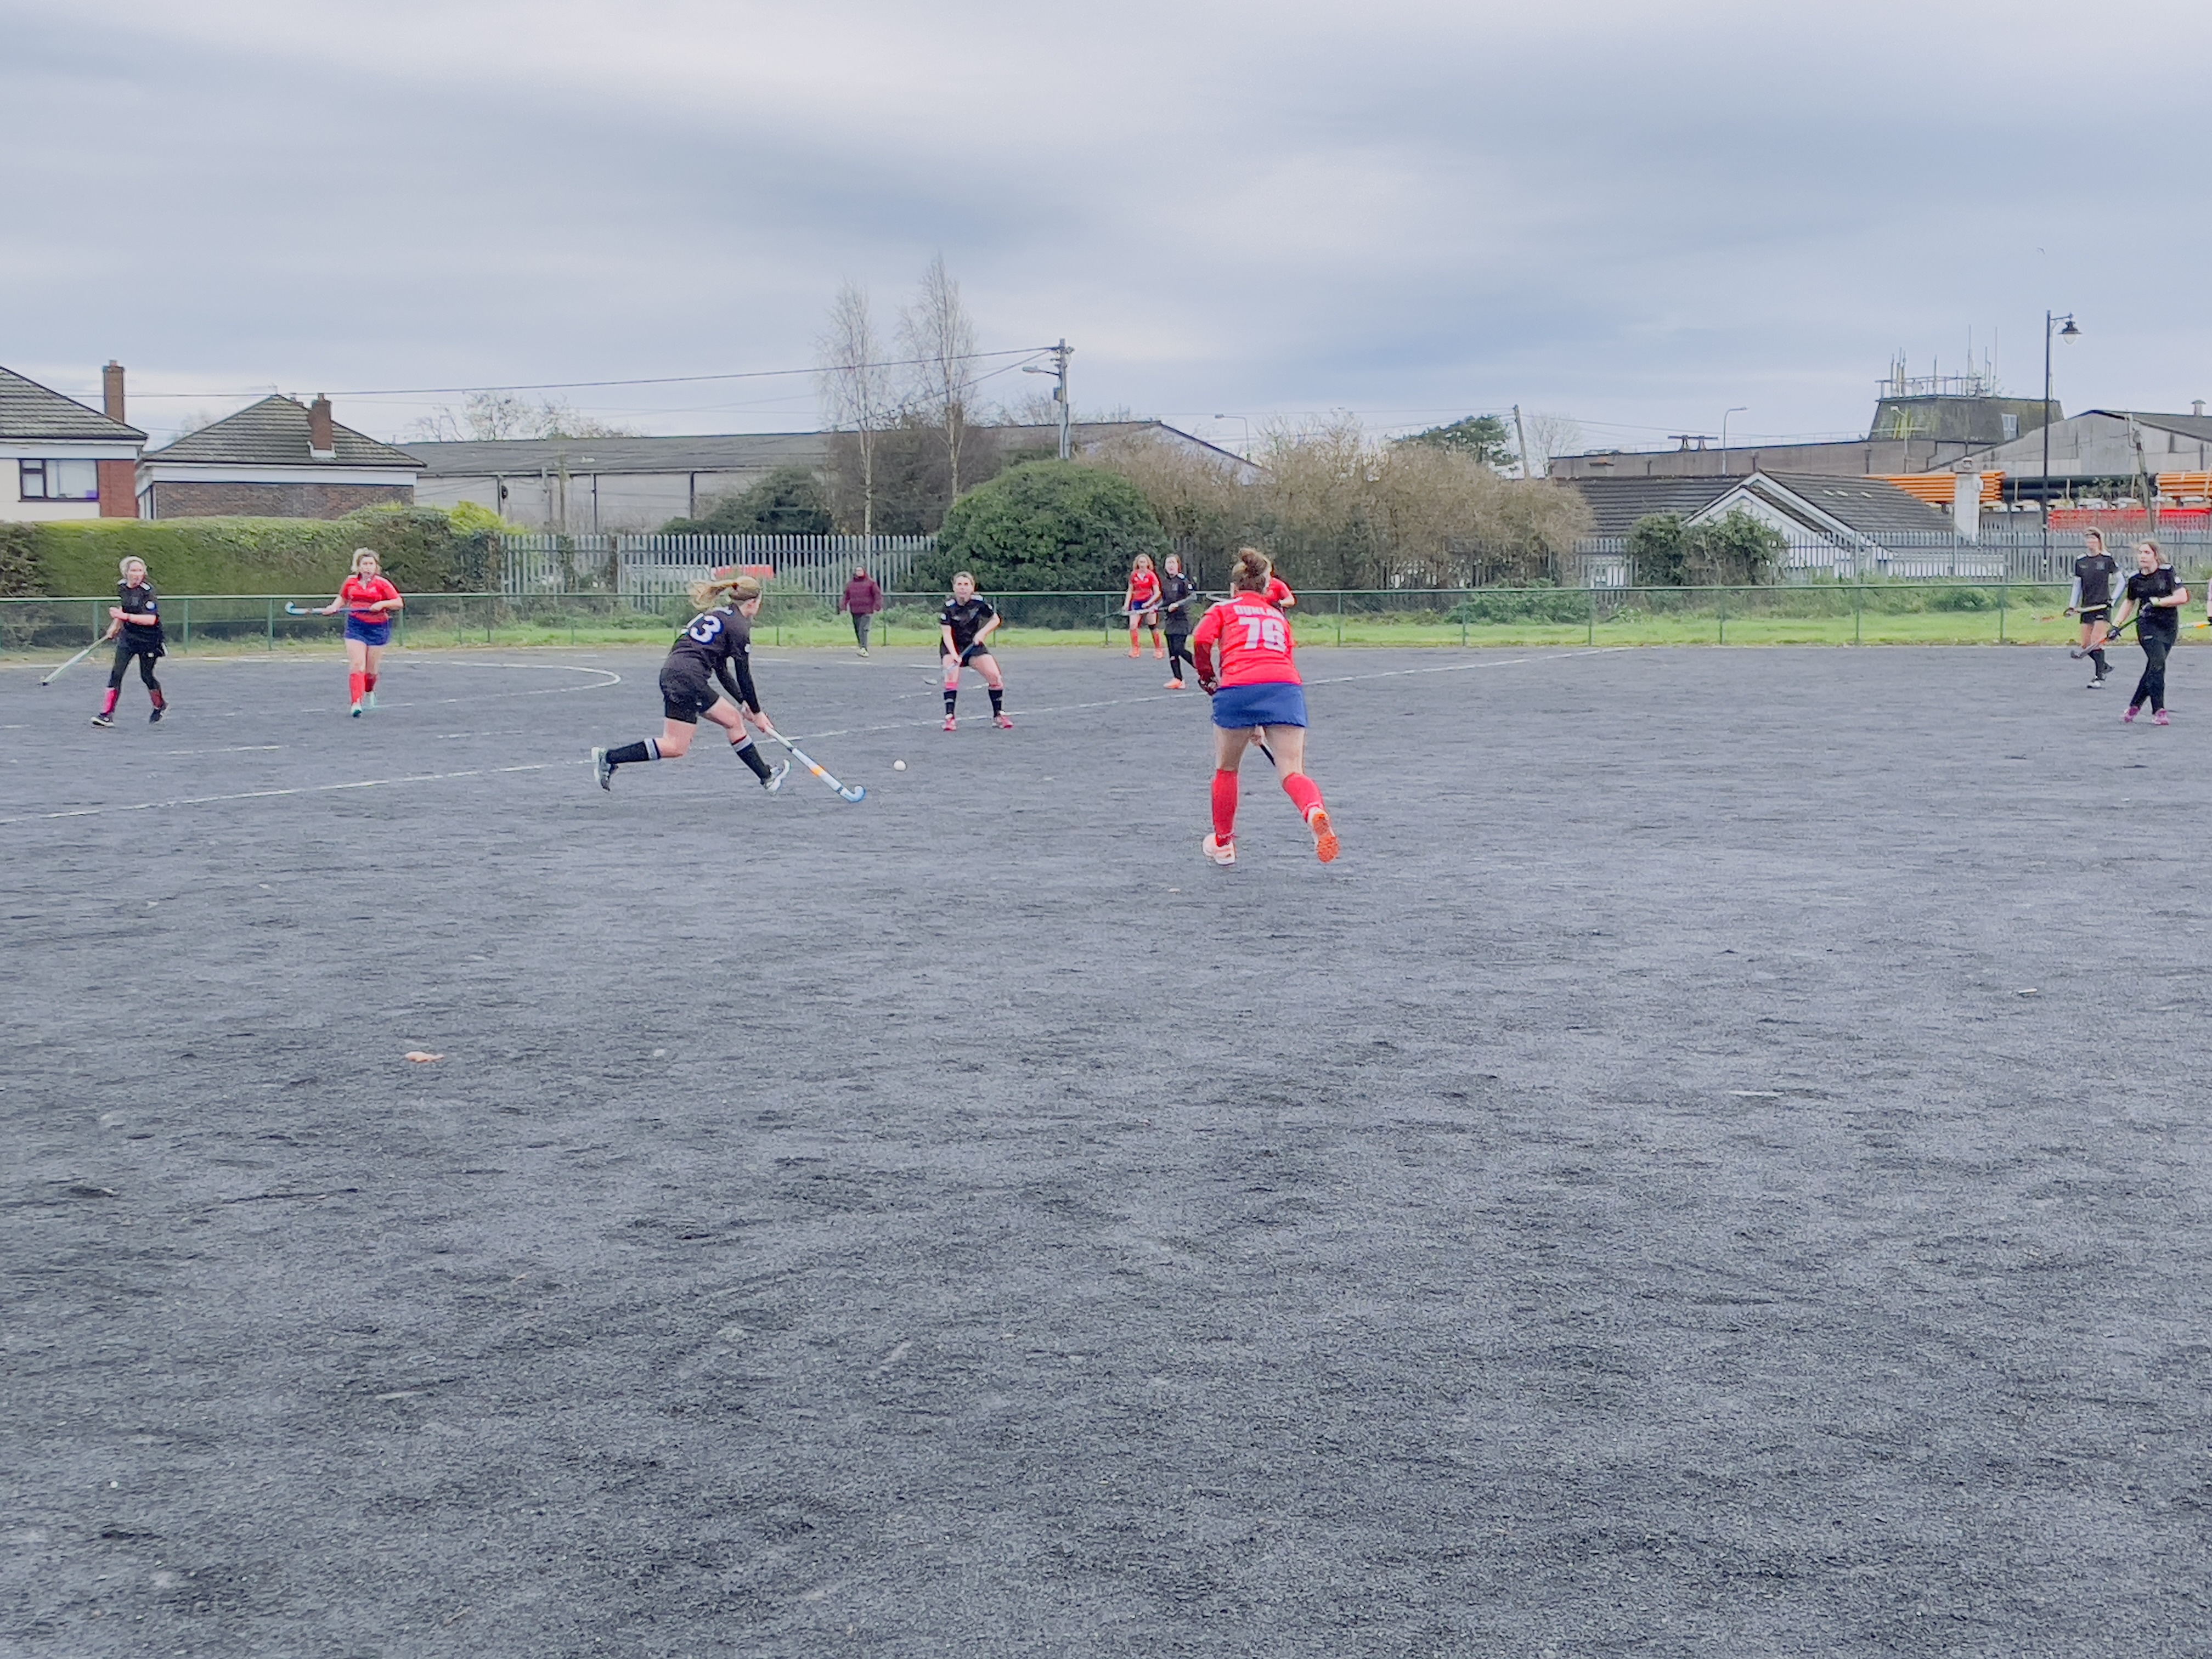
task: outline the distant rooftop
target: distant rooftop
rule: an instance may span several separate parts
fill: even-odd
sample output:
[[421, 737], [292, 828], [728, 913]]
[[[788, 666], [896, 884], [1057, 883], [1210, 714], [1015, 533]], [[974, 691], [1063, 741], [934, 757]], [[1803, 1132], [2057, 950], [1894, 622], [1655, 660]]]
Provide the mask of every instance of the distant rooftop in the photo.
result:
[[0, 368], [0, 438], [40, 441], [100, 440], [143, 442], [146, 434], [12, 371]]
[[290, 398], [276, 393], [146, 454], [146, 460], [237, 465], [422, 468], [416, 456], [333, 422], [333, 456], [319, 457], [312, 453], [308, 407]]

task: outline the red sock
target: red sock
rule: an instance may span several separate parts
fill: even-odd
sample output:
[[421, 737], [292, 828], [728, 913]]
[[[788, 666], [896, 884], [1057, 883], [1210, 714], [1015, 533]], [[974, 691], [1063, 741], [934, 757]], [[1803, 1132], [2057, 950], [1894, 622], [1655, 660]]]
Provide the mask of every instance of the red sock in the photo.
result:
[[359, 703], [364, 696], [366, 675], [360, 672], [350, 672], [349, 676], [349, 702]]
[[112, 714], [116, 707], [119, 696], [119, 687], [111, 687], [106, 691], [101, 711], [103, 714]]
[[363, 676], [364, 688], [367, 691], [373, 692], [378, 683], [378, 676], [374, 673], [367, 673]]
[[1302, 774], [1286, 774], [1282, 780], [1282, 787], [1297, 807], [1303, 817], [1310, 816], [1312, 811], [1323, 805], [1322, 792], [1310, 778]]
[[1225, 844], [1232, 839], [1239, 794], [1238, 775], [1236, 771], [1217, 769], [1213, 775], [1212, 788], [1212, 811], [1216, 844]]

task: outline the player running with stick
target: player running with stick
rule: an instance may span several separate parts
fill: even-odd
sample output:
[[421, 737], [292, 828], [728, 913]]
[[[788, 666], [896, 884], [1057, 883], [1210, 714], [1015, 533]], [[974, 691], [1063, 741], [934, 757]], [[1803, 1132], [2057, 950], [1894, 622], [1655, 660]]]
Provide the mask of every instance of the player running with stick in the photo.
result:
[[[775, 729], [763, 712], [749, 666], [750, 623], [761, 606], [762, 585], [753, 575], [717, 575], [690, 589], [697, 612], [686, 625], [665, 659], [659, 682], [665, 708], [661, 736], [614, 748], [593, 748], [592, 757], [599, 786], [608, 791], [618, 766], [683, 757], [688, 751], [702, 716], [727, 731], [732, 749], [770, 793], [779, 790], [791, 763], [786, 761], [772, 768], [763, 760], [746, 728], [747, 722], [771, 736]], [[715, 680], [731, 701], [726, 704], [717, 698]]]
[[155, 662], [165, 653], [164, 637], [158, 613], [158, 599], [144, 562], [134, 556], [124, 559], [119, 565], [118, 603], [110, 608], [111, 626], [106, 637], [116, 640], [116, 652], [102, 708], [91, 720], [96, 727], [111, 728], [124, 678], [134, 658], [152, 704], [149, 723], [161, 723], [166, 712], [166, 696], [155, 674]]
[[2153, 706], [2153, 723], [2162, 726], [2170, 724], [2165, 704], [2165, 676], [2167, 656], [2178, 641], [2179, 610], [2190, 598], [2172, 567], [2163, 562], [2159, 544], [2148, 538], [2137, 544], [2137, 572], [2128, 578], [2120, 607], [2112, 631], [2116, 634], [2135, 620], [2138, 642], [2145, 654], [2145, 667], [2122, 719], [2131, 723], [2146, 700]]
[[1170, 679], [1165, 683], [1166, 689], [1184, 689], [1183, 665], [1189, 659], [1188, 638], [1195, 620], [1192, 613], [1197, 595], [1196, 585], [1184, 572], [1180, 555], [1169, 554], [1161, 580], [1161, 608], [1170, 664]]
[[940, 657], [944, 668], [944, 732], [956, 731], [956, 710], [961, 668], [970, 665], [984, 675], [996, 726], [1012, 730], [1013, 723], [1003, 710], [1003, 676], [986, 642], [1003, 620], [989, 603], [979, 596], [972, 573], [960, 572], [954, 578], [952, 596], [941, 612]]
[[1150, 554], [1137, 554], [1129, 576], [1123, 609], [1129, 619], [1130, 659], [1141, 657], [1139, 634], [1140, 626], [1150, 629], [1156, 659], [1166, 656], [1161, 638], [1159, 608], [1162, 585]]
[[380, 562], [372, 549], [356, 549], [350, 574], [342, 586], [337, 599], [315, 614], [333, 615], [342, 609], [346, 611], [344, 637], [349, 660], [349, 713], [355, 719], [375, 707], [374, 695], [381, 655], [391, 637], [392, 614], [403, 608], [404, 602], [398, 589], [380, 575]]
[[2106, 551], [2101, 532], [2093, 529], [2084, 532], [2085, 554], [2074, 562], [2074, 586], [2067, 610], [2078, 614], [2081, 623], [2081, 646], [2069, 653], [2075, 659], [2088, 658], [2094, 665], [2093, 678], [2085, 689], [2102, 689], [2109, 668], [2103, 648], [2110, 635], [2112, 587], [2121, 567]]
[[1201, 844], [1205, 856], [1219, 866], [1236, 863], [1234, 839], [1241, 757], [1255, 737], [1271, 749], [1283, 786], [1314, 836], [1316, 854], [1324, 864], [1336, 859], [1340, 847], [1319, 791], [1303, 768], [1307, 714], [1289, 621], [1265, 596], [1272, 576], [1271, 562], [1255, 549], [1241, 550], [1232, 569], [1231, 599], [1209, 609], [1192, 637], [1194, 661], [1202, 687], [1213, 696], [1215, 768], [1212, 785], [1212, 832]]

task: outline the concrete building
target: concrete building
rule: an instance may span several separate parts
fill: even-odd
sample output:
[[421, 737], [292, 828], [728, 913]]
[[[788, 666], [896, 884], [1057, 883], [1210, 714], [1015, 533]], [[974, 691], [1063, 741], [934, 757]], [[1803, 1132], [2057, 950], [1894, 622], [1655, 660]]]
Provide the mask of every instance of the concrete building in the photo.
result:
[[1738, 478], [1579, 480], [1561, 484], [1579, 493], [1593, 509], [1593, 537], [1625, 538], [1638, 520], [1652, 514], [1670, 514], [1696, 526], [1741, 512], [1781, 532], [1792, 543], [1791, 563], [1799, 568], [1880, 568], [1899, 550], [1919, 548], [1953, 534], [1954, 516], [1884, 479], [1755, 472]]
[[337, 424], [326, 397], [304, 405], [291, 397], [275, 394], [144, 456], [136, 470], [140, 515], [149, 519], [231, 515], [332, 519], [365, 506], [412, 503], [421, 465], [414, 455]]
[[2049, 431], [2049, 475], [2045, 477], [2045, 434], [2039, 431], [1976, 452], [1960, 463], [1982, 472], [2002, 472], [2007, 501], [2031, 508], [2045, 500], [2148, 502], [2161, 495], [2170, 501], [2202, 498], [2209, 493], [2203, 476], [2212, 470], [2212, 420], [2199, 405], [2191, 415], [2096, 409], [2052, 423]]
[[[799, 465], [818, 472], [829, 466], [833, 433], [805, 432], [720, 435], [410, 442], [408, 451], [422, 463], [415, 495], [422, 503], [447, 507], [466, 501], [492, 508], [511, 521], [534, 530], [575, 534], [652, 532], [673, 518], [697, 518], [720, 499], [739, 494], [781, 466]], [[1147, 437], [1201, 453], [1249, 477], [1254, 469], [1240, 458], [1162, 422], [1076, 422], [1071, 433], [1077, 449]], [[978, 437], [1021, 448], [1051, 449], [1057, 442], [1056, 427], [974, 428]]]
[[52, 520], [137, 516], [134, 473], [146, 436], [125, 421], [124, 369], [110, 362], [103, 374], [106, 413], [100, 412], [8, 369], [0, 368], [0, 520]]

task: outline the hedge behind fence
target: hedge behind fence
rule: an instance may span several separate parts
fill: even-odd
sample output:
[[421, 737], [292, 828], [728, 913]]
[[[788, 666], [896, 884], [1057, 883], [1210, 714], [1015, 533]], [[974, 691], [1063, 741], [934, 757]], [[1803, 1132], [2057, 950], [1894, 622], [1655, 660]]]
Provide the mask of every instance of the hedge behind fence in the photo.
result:
[[108, 520], [0, 524], [0, 596], [97, 596], [113, 590], [120, 560], [134, 556], [145, 561], [158, 588], [167, 593], [335, 593], [358, 546], [375, 550], [387, 577], [405, 592], [481, 592], [498, 585], [498, 542], [495, 532], [428, 507], [374, 507], [333, 520], [216, 517], [160, 520]]

